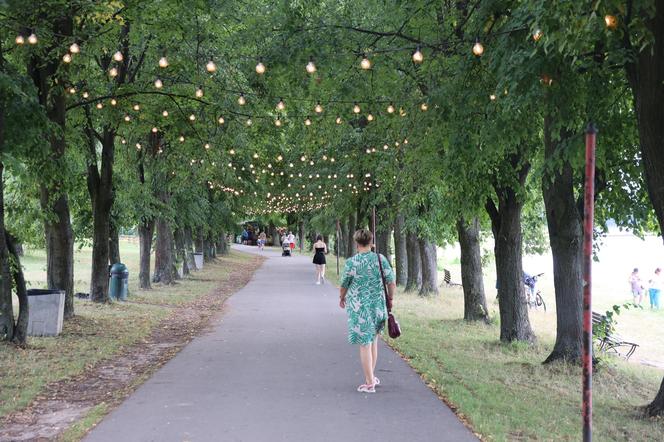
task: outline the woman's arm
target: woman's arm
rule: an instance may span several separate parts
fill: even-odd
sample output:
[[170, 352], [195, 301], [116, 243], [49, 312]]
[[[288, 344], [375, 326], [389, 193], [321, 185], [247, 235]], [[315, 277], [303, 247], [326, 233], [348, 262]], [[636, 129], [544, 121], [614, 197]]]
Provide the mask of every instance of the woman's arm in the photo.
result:
[[347, 288], [341, 287], [340, 290], [340, 301], [339, 305], [341, 309], [345, 308], [345, 300], [347, 292]]

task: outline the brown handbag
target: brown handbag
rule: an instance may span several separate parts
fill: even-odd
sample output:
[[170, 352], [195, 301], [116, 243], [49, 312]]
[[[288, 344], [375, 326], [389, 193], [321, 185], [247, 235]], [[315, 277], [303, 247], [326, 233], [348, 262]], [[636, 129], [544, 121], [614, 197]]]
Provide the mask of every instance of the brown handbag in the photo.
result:
[[388, 334], [392, 339], [396, 339], [401, 335], [401, 331], [399, 323], [391, 312], [392, 306], [392, 301], [389, 297], [387, 287], [383, 270], [382, 261], [380, 255], [376, 253], [378, 260], [381, 277], [382, 282], [386, 301], [386, 305], [388, 313], [388, 320], [387, 322]]

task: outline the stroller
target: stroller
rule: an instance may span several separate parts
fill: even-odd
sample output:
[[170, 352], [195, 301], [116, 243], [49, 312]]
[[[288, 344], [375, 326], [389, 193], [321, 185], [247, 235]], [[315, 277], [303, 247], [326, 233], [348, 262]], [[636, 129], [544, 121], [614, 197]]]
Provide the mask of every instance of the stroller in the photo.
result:
[[290, 243], [285, 241], [282, 245], [282, 256], [286, 257], [284, 256], [290, 257], [292, 256], [291, 253]]

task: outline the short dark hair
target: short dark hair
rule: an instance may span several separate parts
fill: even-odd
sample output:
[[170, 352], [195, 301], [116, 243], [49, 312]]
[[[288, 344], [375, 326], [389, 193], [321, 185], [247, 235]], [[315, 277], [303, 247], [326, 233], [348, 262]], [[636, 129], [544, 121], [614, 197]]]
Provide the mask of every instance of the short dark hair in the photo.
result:
[[318, 234], [320, 235], [317, 235], [316, 240], [317, 241], [322, 241], [323, 239], [322, 235]]
[[373, 237], [373, 236], [372, 232], [366, 229], [361, 229], [356, 231], [353, 237], [356, 242], [360, 245], [362, 246], [366, 246], [372, 243]]
[[637, 273], [639, 271], [638, 268], [634, 268], [633, 273]]

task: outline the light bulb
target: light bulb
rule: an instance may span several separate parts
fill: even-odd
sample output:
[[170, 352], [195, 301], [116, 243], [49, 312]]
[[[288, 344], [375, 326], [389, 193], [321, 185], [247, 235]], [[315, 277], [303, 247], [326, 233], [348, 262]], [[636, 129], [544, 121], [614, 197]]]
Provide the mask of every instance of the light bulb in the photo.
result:
[[69, 93], [73, 95], [74, 94], [76, 93], [76, 89], [74, 87], [70, 87], [72, 88], [69, 88]]
[[614, 15], [607, 14], [604, 18], [605, 24], [608, 29], [612, 30], [616, 29], [618, 24], [618, 20], [616, 16]]
[[196, 120], [196, 116], [194, 114], [190, 114], [189, 119], [190, 121], [194, 121]]
[[201, 85], [196, 89], [195, 94], [195, 95], [198, 99], [199, 98], [203, 97], [204, 93]]
[[337, 117], [335, 121], [337, 125], [343, 124], [342, 123], [343, 121], [341, 117]]
[[154, 83], [155, 88], [159, 89], [163, 87], [163, 83], [160, 79], [156, 79]]
[[421, 103], [420, 107], [421, 111], [425, 112], [426, 111], [428, 110], [428, 107], [427, 103]]
[[259, 60], [255, 68], [256, 73], [260, 75], [264, 74], [266, 71], [266, 66], [261, 62], [263, 61], [259, 59]]
[[306, 126], [310, 126], [312, 123], [310, 119], [310, 118], [307, 117], [304, 122], [304, 123]]
[[317, 69], [315, 64], [314, 61], [313, 57], [310, 57], [309, 61], [306, 66], [305, 68], [308, 73], [311, 74], [315, 73]]
[[224, 118], [220, 116], [218, 119], [218, 123], [221, 125], [223, 125], [225, 123], [225, 119]]
[[67, 53], [63, 55], [62, 59], [64, 63], [70, 63], [72, 60], [72, 55], [69, 53]]
[[372, 65], [371, 61], [364, 55], [360, 63], [360, 65], [363, 70], [367, 70], [371, 69]]
[[278, 118], [276, 118], [275, 121], [275, 126], [280, 127], [282, 126], [282, 123], [280, 119]]
[[96, 108], [98, 109], [102, 109], [103, 108], [103, 104], [100, 102], [96, 104]]
[[242, 92], [238, 98], [238, 104], [242, 106], [246, 104], [246, 100], [243, 94]]
[[206, 143], [204, 146], [205, 149], [208, 150], [209, 150], [211, 146], [210, 145], [209, 143]]
[[131, 117], [129, 115], [125, 115], [124, 117], [124, 121], [127, 122], [131, 121]]
[[229, 152], [230, 155], [234, 155], [235, 154], [235, 150], [234, 149], [230, 149]]
[[89, 97], [89, 93], [86, 91], [84, 91], [82, 95], [84, 99], [85, 97], [86, 99]]
[[139, 111], [140, 109], [140, 105], [138, 104], [134, 104], [133, 109], [135, 111]]
[[282, 155], [278, 155], [277, 157], [277, 161], [281, 161], [283, 160], [283, 156]]
[[317, 114], [319, 114], [323, 112], [323, 108], [319, 101], [314, 108], [314, 109]]
[[479, 40], [480, 39], [476, 39], [476, 41], [472, 49], [473, 54], [479, 57], [479, 56], [483, 55], [484, 51], [484, 48], [482, 44]]
[[280, 99], [276, 106], [277, 109], [280, 110], [284, 110], [285, 108], [285, 102], [284, 104], [283, 99]]
[[109, 76], [112, 77], [116, 77], [118, 74], [118, 69], [115, 67], [113, 67], [109, 69]]
[[251, 126], [253, 123], [251, 119], [252, 118], [248, 118], [246, 121], [246, 125], [249, 126]]
[[353, 107], [353, 113], [358, 114], [361, 112], [361, 108], [360, 107], [356, 102]]
[[374, 120], [374, 117], [370, 112], [367, 116], [367, 120], [370, 122]]
[[18, 45], [23, 45], [25, 42], [25, 38], [21, 35], [17, 35], [15, 39], [15, 43]]
[[154, 127], [151, 129], [153, 133], [157, 133], [158, 132], [158, 128], [156, 127]]
[[28, 37], [28, 43], [32, 45], [34, 45], [38, 43], [38, 39], [35, 33], [31, 33]]
[[391, 114], [395, 112], [395, 108], [393, 104], [391, 103], [390, 103], [387, 108], [387, 112]]
[[539, 41], [543, 35], [542, 31], [538, 28], [533, 33], [532, 37], [534, 41]]
[[162, 112], [162, 116], [166, 118], [167, 116], [168, 118], [169, 114], [167, 110], [165, 110]]
[[256, 153], [254, 153], [253, 156], [254, 159], [258, 159], [259, 157], [260, 156]]
[[117, 100], [115, 99], [111, 99], [110, 104], [113, 106], [117, 105]]
[[180, 135], [179, 140], [180, 142], [184, 142], [185, 141], [185, 137], [182, 135]]
[[136, 143], [135, 145], [137, 149], [137, 150], [141, 150], [142, 147], [140, 143]]
[[121, 51], [116, 51], [113, 56], [113, 58], [116, 62], [120, 62], [123, 61], [123, 55]]
[[419, 45], [417, 47], [414, 53], [413, 51], [412, 58], [413, 62], [417, 64], [421, 64], [422, 63], [424, 58]]
[[211, 73], [213, 73], [215, 72], [217, 68], [213, 60], [211, 59], [207, 62], [206, 66], [206, 70]]
[[121, 142], [123, 145], [126, 144], [126, 140], [127, 139], [123, 138], [122, 137]]
[[491, 94], [489, 97], [491, 101], [492, 101], [496, 100], [496, 96], [495, 94]]
[[80, 48], [78, 44], [76, 43], [72, 43], [70, 46], [69, 51], [73, 54], [77, 54], [80, 52]]
[[163, 56], [159, 59], [158, 64], [160, 68], [167, 68], [169, 65], [167, 58], [164, 56]]

